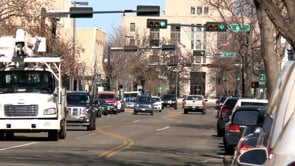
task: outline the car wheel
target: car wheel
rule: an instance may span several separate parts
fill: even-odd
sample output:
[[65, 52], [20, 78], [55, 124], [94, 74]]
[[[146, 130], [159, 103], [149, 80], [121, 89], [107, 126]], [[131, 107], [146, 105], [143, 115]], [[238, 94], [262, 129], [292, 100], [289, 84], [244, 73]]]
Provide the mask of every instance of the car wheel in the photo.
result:
[[204, 116], [206, 114], [206, 110], [203, 110], [202, 113]]
[[152, 110], [151, 115], [154, 115], [154, 112]]
[[184, 109], [184, 114], [188, 114], [188, 110]]
[[135, 115], [138, 113], [135, 111], [132, 113]]

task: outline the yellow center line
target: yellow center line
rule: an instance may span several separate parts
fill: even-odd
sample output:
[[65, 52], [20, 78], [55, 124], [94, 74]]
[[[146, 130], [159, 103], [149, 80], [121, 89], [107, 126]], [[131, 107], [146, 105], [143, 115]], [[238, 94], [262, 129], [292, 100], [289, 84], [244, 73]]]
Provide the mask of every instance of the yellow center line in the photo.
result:
[[96, 132], [99, 133], [113, 137], [118, 139], [122, 141], [122, 144], [113, 148], [98, 155], [100, 157], [109, 158], [113, 156], [123, 150], [128, 148], [134, 144], [134, 142], [130, 139], [124, 136], [110, 132], [104, 131], [101, 129], [97, 129]]

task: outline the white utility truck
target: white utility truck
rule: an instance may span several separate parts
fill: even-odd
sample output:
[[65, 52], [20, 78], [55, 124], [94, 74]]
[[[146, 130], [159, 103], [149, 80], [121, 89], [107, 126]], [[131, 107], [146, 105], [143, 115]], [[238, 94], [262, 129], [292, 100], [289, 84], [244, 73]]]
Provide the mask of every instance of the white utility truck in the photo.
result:
[[61, 67], [61, 57], [50, 57], [40, 56], [40, 53], [46, 51], [46, 39], [43, 37], [33, 37], [22, 29], [18, 29], [15, 36], [4, 36], [0, 37], [0, 139], [12, 139], [15, 137], [15, 133], [36, 132], [48, 132], [48, 138], [55, 141], [66, 138], [66, 94], [65, 90], [62, 86]]

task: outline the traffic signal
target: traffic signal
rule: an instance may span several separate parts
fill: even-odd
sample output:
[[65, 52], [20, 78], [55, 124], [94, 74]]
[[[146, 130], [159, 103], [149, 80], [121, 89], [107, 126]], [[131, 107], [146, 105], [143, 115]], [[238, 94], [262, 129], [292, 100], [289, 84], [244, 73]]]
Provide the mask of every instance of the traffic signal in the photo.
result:
[[93, 8], [91, 7], [71, 7], [70, 10], [70, 18], [92, 18], [93, 16]]
[[258, 88], [259, 86], [259, 82], [251, 82], [251, 88]]
[[205, 56], [205, 50], [193, 50], [193, 56]]
[[167, 19], [147, 19], [147, 28], [156, 29], [166, 29], [167, 27]]
[[206, 22], [205, 29], [205, 31], [208, 31], [215, 32], [213, 31], [218, 32], [224, 32], [227, 30], [227, 26], [226, 23], [220, 22]]

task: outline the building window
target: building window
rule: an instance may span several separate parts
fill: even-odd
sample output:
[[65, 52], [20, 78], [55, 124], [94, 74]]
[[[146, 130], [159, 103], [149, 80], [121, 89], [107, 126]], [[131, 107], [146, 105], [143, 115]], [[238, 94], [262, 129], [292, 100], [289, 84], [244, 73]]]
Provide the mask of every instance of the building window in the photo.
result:
[[202, 14], [202, 7], [197, 7], [197, 13], [198, 15]]
[[209, 7], [204, 7], [204, 14], [208, 14], [209, 12]]
[[191, 14], [195, 14], [195, 7], [191, 7]]
[[135, 23], [130, 23], [130, 32], [134, 32], [135, 30]]
[[129, 45], [135, 46], [133, 45], [135, 45], [135, 39], [131, 38], [130, 41]]
[[194, 44], [195, 36], [195, 32], [193, 24], [192, 23], [191, 32], [191, 49], [194, 49]]
[[159, 46], [160, 44], [160, 33], [159, 29], [150, 29], [150, 46]]
[[171, 25], [171, 33], [170, 35], [171, 43], [175, 44], [179, 42], [180, 42], [181, 32], [180, 34], [181, 28], [181, 26], [179, 25]]
[[200, 46], [202, 46], [201, 42], [202, 41], [197, 39], [196, 42], [196, 49], [201, 49], [202, 47]]
[[217, 47], [218, 49], [220, 45], [228, 43], [227, 42], [227, 33], [225, 32], [220, 32], [218, 33], [217, 34]]

